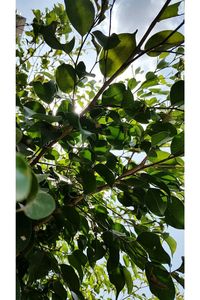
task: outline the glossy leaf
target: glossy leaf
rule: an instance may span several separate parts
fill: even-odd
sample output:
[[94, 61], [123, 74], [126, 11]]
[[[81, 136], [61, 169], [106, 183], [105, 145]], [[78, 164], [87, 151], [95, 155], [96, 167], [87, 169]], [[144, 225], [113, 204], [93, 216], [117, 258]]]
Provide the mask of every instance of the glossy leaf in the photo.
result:
[[94, 169], [107, 183], [111, 186], [113, 185], [115, 181], [115, 177], [113, 173], [106, 165], [102, 164], [98, 164], [96, 165], [95, 165]]
[[71, 92], [73, 89], [75, 85], [76, 79], [76, 73], [74, 69], [71, 65], [62, 63], [56, 70], [55, 77], [56, 75], [56, 81], [60, 90], [65, 93]]
[[21, 154], [17, 154], [16, 157], [16, 200], [19, 201], [23, 201], [28, 195], [31, 189], [32, 175], [31, 170], [28, 164], [24, 158]]
[[145, 202], [150, 211], [154, 213], [154, 214], [159, 216], [163, 216], [167, 207], [167, 199], [162, 193], [159, 189], [149, 188], [145, 196]]
[[117, 267], [112, 269], [108, 269], [108, 273], [110, 281], [115, 287], [117, 292], [116, 295], [116, 299], [117, 299], [120, 292], [123, 288], [125, 284], [125, 279], [122, 267], [120, 265]]
[[168, 234], [163, 234], [163, 237], [164, 239], [168, 245], [171, 251], [172, 256], [173, 256], [175, 252], [177, 247], [177, 243], [175, 239], [171, 236]]
[[89, 0], [75, 0], [77, 1], [71, 0], [65, 0], [65, 5], [67, 14], [70, 21], [74, 28], [79, 32], [81, 36], [84, 36], [89, 30], [93, 24], [94, 20], [95, 12], [94, 7], [91, 1]]
[[32, 170], [32, 175], [31, 188], [29, 193], [27, 197], [28, 202], [29, 201], [35, 197], [38, 192], [39, 188], [38, 181], [36, 176], [34, 172]]
[[61, 264], [60, 266], [63, 278], [65, 282], [68, 286], [71, 289], [69, 290], [75, 291], [75, 292], [79, 290], [80, 286], [80, 284], [79, 279], [77, 275], [72, 267], [66, 264]]
[[34, 91], [39, 98], [45, 102], [49, 104], [52, 102], [55, 96], [57, 91], [54, 81], [50, 80], [50, 81], [43, 83], [39, 81], [35, 81], [32, 83], [34, 88]]
[[161, 265], [152, 263], [147, 263], [145, 268], [145, 272], [148, 280], [151, 292], [157, 297], [161, 300], [174, 300], [175, 298], [175, 288], [169, 272]]
[[159, 55], [166, 50], [168, 50], [183, 43], [184, 41], [184, 37], [181, 33], [177, 32], [176, 32], [172, 34], [173, 31], [171, 30], [165, 30], [157, 33], [150, 37], [148, 41], [146, 42], [145, 46], [145, 50], [151, 49], [150, 50], [150, 51], [146, 53], [150, 56], [157, 56]]
[[33, 199], [27, 203], [24, 209], [25, 215], [32, 219], [37, 220], [44, 218], [48, 216], [54, 211], [56, 207], [55, 202], [51, 195], [47, 194], [46, 192], [40, 191], [39, 191], [34, 199]]
[[127, 60], [134, 51], [136, 47], [136, 42], [135, 37], [136, 33], [132, 34], [127, 33], [123, 33], [118, 35], [118, 37], [120, 41], [118, 45], [116, 47], [109, 50], [106, 56], [105, 50], [102, 50], [100, 54], [100, 62], [99, 64], [101, 73], [105, 76], [107, 77], [111, 77]]
[[184, 81], [182, 80], [180, 80], [176, 82], [172, 85], [170, 92], [170, 101], [172, 105], [177, 106], [175, 105], [180, 105], [184, 103]]
[[180, 229], [184, 229], [184, 206], [182, 202], [178, 198], [174, 197], [172, 197], [170, 203], [169, 201], [168, 206], [165, 212], [165, 219], [166, 223], [175, 228]]
[[161, 15], [159, 19], [159, 21], [160, 21], [170, 18], [178, 16], [178, 9], [181, 2], [181, 1], [178, 2], [168, 6]]
[[170, 265], [170, 257], [167, 253], [163, 248], [161, 244], [159, 236], [154, 233], [150, 232], [143, 232], [138, 236], [137, 240], [143, 247], [148, 253], [151, 260], [153, 261], [157, 261], [157, 262]]
[[171, 145], [171, 153], [175, 155], [183, 155], [184, 153], [184, 132], [182, 132], [180, 133], [173, 138]]

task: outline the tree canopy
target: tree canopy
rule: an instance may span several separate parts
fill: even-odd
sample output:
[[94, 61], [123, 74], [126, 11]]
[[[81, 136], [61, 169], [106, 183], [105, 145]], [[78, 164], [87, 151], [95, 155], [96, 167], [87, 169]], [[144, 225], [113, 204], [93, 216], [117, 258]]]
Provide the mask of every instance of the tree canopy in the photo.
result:
[[[169, 18], [177, 18], [182, 1], [174, 2], [167, 0], [139, 41], [138, 30], [118, 34], [111, 31], [113, 9], [118, 0], [66, 0], [55, 5], [52, 10], [33, 10], [34, 17], [32, 23], [27, 25], [23, 37], [17, 38], [16, 49], [16, 249], [16, 300], [49, 300], [140, 299], [159, 299], [164, 300], [183, 299], [182, 291], [184, 286], [184, 259], [178, 269], [173, 269], [172, 258], [177, 248], [177, 242], [170, 233], [170, 226], [180, 231], [184, 228], [184, 37], [180, 30], [184, 23], [183, 18], [177, 27], [154, 32], [156, 25]], [[156, 62], [156, 69], [146, 71], [134, 67], [134, 61], [142, 60], [145, 55]], [[133, 73], [129, 78], [123, 77], [124, 72], [131, 66]], [[101, 28], [107, 24], [107, 32]]]

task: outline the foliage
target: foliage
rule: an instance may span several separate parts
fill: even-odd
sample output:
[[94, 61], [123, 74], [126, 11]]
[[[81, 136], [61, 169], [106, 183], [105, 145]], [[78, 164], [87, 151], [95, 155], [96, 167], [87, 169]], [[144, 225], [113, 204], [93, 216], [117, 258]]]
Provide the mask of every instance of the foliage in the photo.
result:
[[[178, 291], [183, 284], [183, 265], [177, 270], [171, 270], [171, 262], [177, 243], [169, 233], [169, 226], [179, 229], [184, 229], [183, 153], [184, 149], [184, 88], [183, 35], [178, 31], [183, 22], [176, 29], [151, 33], [157, 23], [177, 16], [180, 2], [170, 5], [171, 0], [167, 0], [162, 9], [152, 22], [141, 40], [137, 42], [137, 30], [133, 33], [111, 34], [112, 11], [115, 1], [68, 0], [43, 13], [39, 10], [33, 10], [34, 18], [24, 37], [17, 41], [16, 92], [16, 146], [17, 150], [16, 163], [17, 210], [16, 225], [17, 282], [16, 286], [17, 300], [50, 299], [54, 300], [65, 299], [123, 299], [147, 299], [144, 287], [149, 286], [153, 299], [169, 300], [183, 298]], [[134, 71], [133, 76], [126, 79], [120, 75], [136, 60], [146, 54], [157, 62], [155, 70], [148, 70], [146, 74], [139, 68]], [[87, 62], [87, 50], [92, 47], [96, 55], [93, 66], [90, 71]], [[100, 30], [103, 22], [109, 26], [109, 36]], [[94, 79], [99, 77], [98, 67], [101, 73], [101, 80]], [[164, 246], [164, 242], [168, 245], [168, 250]]]

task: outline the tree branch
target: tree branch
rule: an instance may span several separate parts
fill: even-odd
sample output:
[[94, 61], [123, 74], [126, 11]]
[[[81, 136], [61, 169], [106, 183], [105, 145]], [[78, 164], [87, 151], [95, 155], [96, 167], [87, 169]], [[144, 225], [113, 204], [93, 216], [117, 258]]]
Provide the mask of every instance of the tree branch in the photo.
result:
[[30, 164], [31, 167], [32, 165], [32, 167], [38, 163], [40, 159], [46, 152], [49, 148], [50, 148], [60, 140], [66, 136], [72, 131], [73, 127], [71, 126], [69, 127], [67, 127], [60, 136], [56, 139], [51, 141], [48, 145], [49, 146], [44, 146], [39, 153], [32, 161]]
[[[127, 60], [103, 85], [93, 99], [86, 108], [82, 111], [80, 115], [82, 116], [83, 115], [90, 110], [91, 107], [95, 106], [96, 103], [98, 99], [104, 91], [116, 77], [130, 65], [135, 59], [132, 58], [137, 54], [137, 53], [141, 51], [140, 49], [143, 44], [147, 38], [148, 36], [155, 26], [163, 12], [164, 12], [171, 0], [167, 0], [158, 14], [152, 22], [144, 35], [140, 41], [138, 45], [131, 55]], [[139, 57], [138, 55], [136, 59], [140, 57], [142, 55], [146, 53], [146, 51], [143, 51]]]
[[[122, 179], [135, 174], [138, 172], [153, 166], [158, 165], [169, 160], [180, 156], [181, 154], [177, 155], [168, 155], [170, 156], [166, 158], [154, 163], [152, 163], [145, 165], [145, 163], [147, 159], [147, 157], [145, 157], [141, 163], [134, 168], [130, 170], [127, 171], [121, 175], [117, 177], [115, 182], [113, 186], [121, 182]], [[84, 194], [81, 194], [73, 199], [73, 201], [68, 205], [71, 206], [75, 206], [79, 203], [84, 199]], [[98, 187], [97, 186], [97, 191], [90, 193], [88, 196], [95, 194], [104, 190], [112, 188], [109, 186], [111, 185], [105, 184]]]

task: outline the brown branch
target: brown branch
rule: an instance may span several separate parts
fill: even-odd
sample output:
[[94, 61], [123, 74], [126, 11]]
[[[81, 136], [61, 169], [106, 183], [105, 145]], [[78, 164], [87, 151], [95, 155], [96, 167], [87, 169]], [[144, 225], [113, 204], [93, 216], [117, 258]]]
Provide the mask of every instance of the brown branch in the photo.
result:
[[[146, 159], [147, 161], [147, 157], [145, 157], [141, 163], [134, 168], [130, 170], [127, 171], [121, 175], [117, 177], [115, 182], [113, 186], [121, 182], [122, 179], [135, 174], [138, 173], [138, 172], [148, 168], [151, 167], [158, 165], [171, 159], [181, 156], [181, 154], [177, 155], [168, 155], [170, 156], [166, 158], [154, 163], [152, 163], [145, 165]], [[81, 194], [73, 199], [73, 201], [68, 205], [71, 206], [75, 206], [79, 203], [84, 199], [84, 194]], [[107, 189], [108, 189], [112, 188], [109, 186], [111, 185], [105, 184], [98, 187], [97, 186], [97, 191], [93, 192], [87, 195], [89, 196]]]
[[[104, 91], [117, 76], [123, 71], [134, 61], [133, 57], [139, 52], [141, 51], [140, 49], [143, 44], [147, 38], [150, 33], [153, 29], [158, 21], [160, 17], [167, 7], [171, 0], [167, 0], [158, 14], [152, 22], [144, 35], [140, 41], [138, 45], [131, 55], [123, 65], [105, 82], [93, 99], [85, 109], [81, 112], [81, 116], [83, 115], [90, 110], [90, 108], [94, 106], [96, 103], [98, 99]], [[144, 50], [142, 53], [142, 55], [146, 53]], [[139, 57], [138, 55], [137, 59]]]

